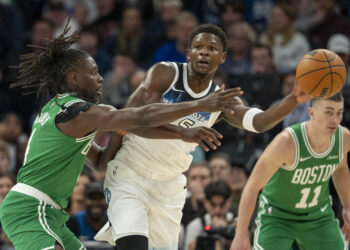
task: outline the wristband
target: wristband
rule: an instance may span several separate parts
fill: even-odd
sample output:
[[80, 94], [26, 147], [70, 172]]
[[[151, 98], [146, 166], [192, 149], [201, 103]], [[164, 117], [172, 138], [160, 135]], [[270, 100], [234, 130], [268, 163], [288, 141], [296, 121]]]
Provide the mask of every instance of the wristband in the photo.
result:
[[263, 111], [257, 108], [251, 108], [244, 114], [243, 121], [243, 127], [247, 130], [253, 132], [260, 133], [254, 128], [253, 124], [253, 120], [255, 115], [259, 113], [263, 112]]

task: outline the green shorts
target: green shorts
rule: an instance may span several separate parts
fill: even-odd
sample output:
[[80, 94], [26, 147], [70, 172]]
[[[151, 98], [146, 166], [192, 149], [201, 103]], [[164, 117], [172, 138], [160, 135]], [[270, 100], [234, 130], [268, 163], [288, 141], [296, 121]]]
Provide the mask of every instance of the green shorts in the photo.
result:
[[0, 218], [1, 224], [5, 232], [14, 245], [16, 250], [26, 250], [31, 249], [35, 250], [44, 249], [53, 249], [56, 242], [60, 244], [65, 250], [71, 250], [86, 249], [73, 233], [66, 227], [65, 222], [68, 220], [69, 216], [63, 209], [58, 209], [44, 201], [32, 197], [15, 191], [10, 191], [0, 206]]
[[323, 206], [322, 211], [317, 211], [303, 215], [297, 215], [280, 210], [280, 209], [269, 204], [267, 200], [260, 197], [258, 214], [256, 220], [256, 226], [254, 237], [254, 250], [291, 250], [293, 242], [295, 240], [301, 250], [341, 250], [348, 249], [340, 230], [338, 221], [334, 216], [334, 214], [330, 204]]

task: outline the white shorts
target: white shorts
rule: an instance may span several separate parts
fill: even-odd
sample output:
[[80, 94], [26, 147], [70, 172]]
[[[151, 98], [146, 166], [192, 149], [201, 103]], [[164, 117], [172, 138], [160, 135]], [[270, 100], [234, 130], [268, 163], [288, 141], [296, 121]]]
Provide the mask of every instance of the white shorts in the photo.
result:
[[121, 167], [117, 168], [110, 165], [107, 169], [105, 181], [105, 195], [109, 206], [107, 211], [111, 227], [107, 224], [95, 237], [96, 240], [106, 240], [114, 245], [116, 240], [122, 237], [132, 235], [143, 235], [149, 238], [149, 248], [172, 250], [178, 249], [178, 239], [181, 227], [180, 226], [182, 215], [182, 211], [186, 195], [186, 177], [182, 174], [175, 178], [164, 182], [149, 179], [139, 175], [131, 168]]

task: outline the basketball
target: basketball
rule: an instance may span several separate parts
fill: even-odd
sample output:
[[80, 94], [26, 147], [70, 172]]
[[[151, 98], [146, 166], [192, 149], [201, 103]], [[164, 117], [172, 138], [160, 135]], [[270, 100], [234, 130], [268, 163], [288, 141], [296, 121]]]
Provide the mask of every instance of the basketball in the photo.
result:
[[328, 98], [336, 94], [343, 86], [346, 80], [346, 68], [341, 58], [335, 53], [329, 50], [323, 49], [317, 49], [311, 51], [303, 56], [299, 62], [297, 66], [296, 73], [296, 83], [305, 93], [310, 95], [316, 97]]

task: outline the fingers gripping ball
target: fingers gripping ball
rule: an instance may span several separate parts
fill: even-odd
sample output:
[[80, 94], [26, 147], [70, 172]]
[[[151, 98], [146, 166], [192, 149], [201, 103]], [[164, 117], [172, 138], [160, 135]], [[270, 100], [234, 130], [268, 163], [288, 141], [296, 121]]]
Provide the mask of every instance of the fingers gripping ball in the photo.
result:
[[323, 49], [317, 49], [311, 51], [303, 56], [298, 64], [296, 72], [296, 77], [297, 83], [305, 93], [316, 97], [320, 96], [324, 98], [328, 98], [336, 94], [343, 86], [346, 80], [346, 69], [344, 63], [340, 57], [335, 53], [329, 50]]

